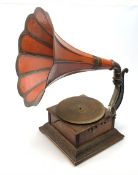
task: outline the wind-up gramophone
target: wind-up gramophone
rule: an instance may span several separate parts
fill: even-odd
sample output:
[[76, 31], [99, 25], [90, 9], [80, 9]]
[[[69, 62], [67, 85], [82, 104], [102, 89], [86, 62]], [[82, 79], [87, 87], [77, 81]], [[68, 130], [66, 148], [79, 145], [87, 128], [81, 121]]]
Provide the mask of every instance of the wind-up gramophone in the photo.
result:
[[16, 64], [17, 73], [19, 78], [18, 83], [18, 90], [20, 95], [24, 98], [24, 102], [26, 106], [38, 105], [45, 91], [45, 88], [54, 81], [62, 77], [82, 71], [105, 69], [114, 70], [113, 82], [115, 87], [112, 97], [109, 104], [108, 108], [104, 107], [98, 100], [88, 97], [84, 95], [68, 98], [62, 101], [58, 104], [49, 108], [48, 109], [48, 122], [44, 126], [40, 127], [40, 131], [48, 136], [71, 160], [76, 165], [80, 163], [122, 139], [123, 135], [118, 132], [114, 127], [114, 123], [117, 110], [122, 101], [124, 90], [124, 73], [129, 71], [127, 68], [122, 71], [120, 65], [114, 61], [105, 59], [85, 53], [73, 47], [67, 43], [55, 32], [50, 18], [47, 12], [37, 7], [33, 14], [29, 15], [26, 21], [24, 30], [19, 39], [19, 53]]

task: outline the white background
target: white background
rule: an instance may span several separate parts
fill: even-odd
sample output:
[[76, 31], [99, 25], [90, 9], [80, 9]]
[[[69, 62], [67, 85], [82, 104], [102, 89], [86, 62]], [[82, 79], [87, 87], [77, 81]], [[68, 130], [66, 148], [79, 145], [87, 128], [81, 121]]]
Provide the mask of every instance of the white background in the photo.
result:
[[[134, 175], [138, 175], [138, 139], [137, 135], [138, 131], [138, 80], [138, 8], [136, 1], [94, 1], [86, 0], [67, 1], [63, 0], [57, 1], [6, 1], [0, 1], [0, 58], [1, 62], [0, 71], [0, 81], [1, 85], [0, 96], [0, 175], [8, 174], [9, 175], [42, 175], [47, 174], [86, 175], [114, 175], [119, 174]], [[98, 99], [107, 106], [114, 88], [112, 81], [112, 71], [107, 70], [87, 72], [73, 75], [59, 80], [47, 88], [40, 104], [36, 107], [26, 108], [23, 103], [22, 99], [17, 92], [17, 77], [15, 69], [15, 63], [18, 52], [18, 38], [24, 27], [24, 22], [27, 16], [32, 13], [37, 6], [39, 6], [46, 10], [50, 15], [56, 32], [65, 40], [72, 45], [83, 51], [99, 56], [118, 61], [123, 68], [128, 67], [130, 71], [125, 77], [125, 93], [123, 102], [117, 113], [116, 124], [116, 128], [125, 135], [124, 140], [116, 144], [99, 154], [76, 167], [75, 168], [65, 155], [47, 138], [39, 132], [38, 127], [47, 122], [47, 115], [46, 108], [59, 102], [65, 98], [76, 95], [86, 94], [91, 97]]]

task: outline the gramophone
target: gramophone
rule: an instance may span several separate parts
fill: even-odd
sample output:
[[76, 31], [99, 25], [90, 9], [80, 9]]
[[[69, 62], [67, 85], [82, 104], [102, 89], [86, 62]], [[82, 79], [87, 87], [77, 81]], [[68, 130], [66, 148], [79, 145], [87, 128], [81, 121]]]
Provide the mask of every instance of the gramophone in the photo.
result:
[[25, 105], [28, 107], [37, 105], [40, 101], [47, 87], [56, 80], [65, 76], [76, 73], [89, 70], [95, 70], [108, 69], [114, 71], [113, 82], [115, 86], [113, 94], [107, 108], [102, 103], [95, 99], [84, 95], [77, 96], [68, 98], [53, 106], [48, 108], [48, 123], [47, 123], [40, 127], [40, 131], [50, 138], [70, 159], [74, 165], [76, 165], [91, 157], [112, 145], [121, 140], [124, 136], [116, 129], [114, 127], [116, 112], [122, 101], [124, 92], [124, 76], [125, 72], [128, 72], [128, 69], [121, 70], [120, 66], [117, 62], [98, 57], [81, 51], [73, 47], [63, 40], [54, 30], [50, 17], [47, 12], [40, 8], [36, 8], [33, 14], [29, 15], [26, 20], [24, 30], [20, 36], [19, 41], [19, 54], [17, 58], [16, 67], [18, 78], [18, 88], [19, 94], [23, 97]]

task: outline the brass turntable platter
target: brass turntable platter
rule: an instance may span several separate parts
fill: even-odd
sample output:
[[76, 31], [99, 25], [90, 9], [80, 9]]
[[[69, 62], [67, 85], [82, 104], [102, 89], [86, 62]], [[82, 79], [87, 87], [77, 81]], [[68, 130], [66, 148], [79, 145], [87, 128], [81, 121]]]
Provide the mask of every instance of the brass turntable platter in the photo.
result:
[[97, 121], [103, 117], [105, 113], [105, 108], [102, 103], [97, 100], [93, 98], [88, 97], [84, 95], [80, 95], [82, 96], [77, 96], [68, 98], [62, 101], [57, 105], [56, 109], [56, 113], [58, 116], [60, 118], [65, 121], [76, 124], [87, 124], [92, 123]]

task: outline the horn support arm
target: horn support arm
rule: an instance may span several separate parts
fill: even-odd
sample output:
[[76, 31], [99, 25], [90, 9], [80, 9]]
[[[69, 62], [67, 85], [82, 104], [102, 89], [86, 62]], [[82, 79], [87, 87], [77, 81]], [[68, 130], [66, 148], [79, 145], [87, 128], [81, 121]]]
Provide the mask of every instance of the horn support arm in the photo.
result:
[[129, 72], [128, 71], [128, 68], [126, 68], [122, 70], [121, 69], [120, 65], [117, 62], [113, 61], [113, 65], [112, 69], [114, 70], [113, 77], [113, 82], [115, 86], [114, 91], [108, 106], [108, 111], [114, 116], [116, 115], [116, 111], [119, 107], [123, 99], [124, 91], [124, 77], [125, 73]]

